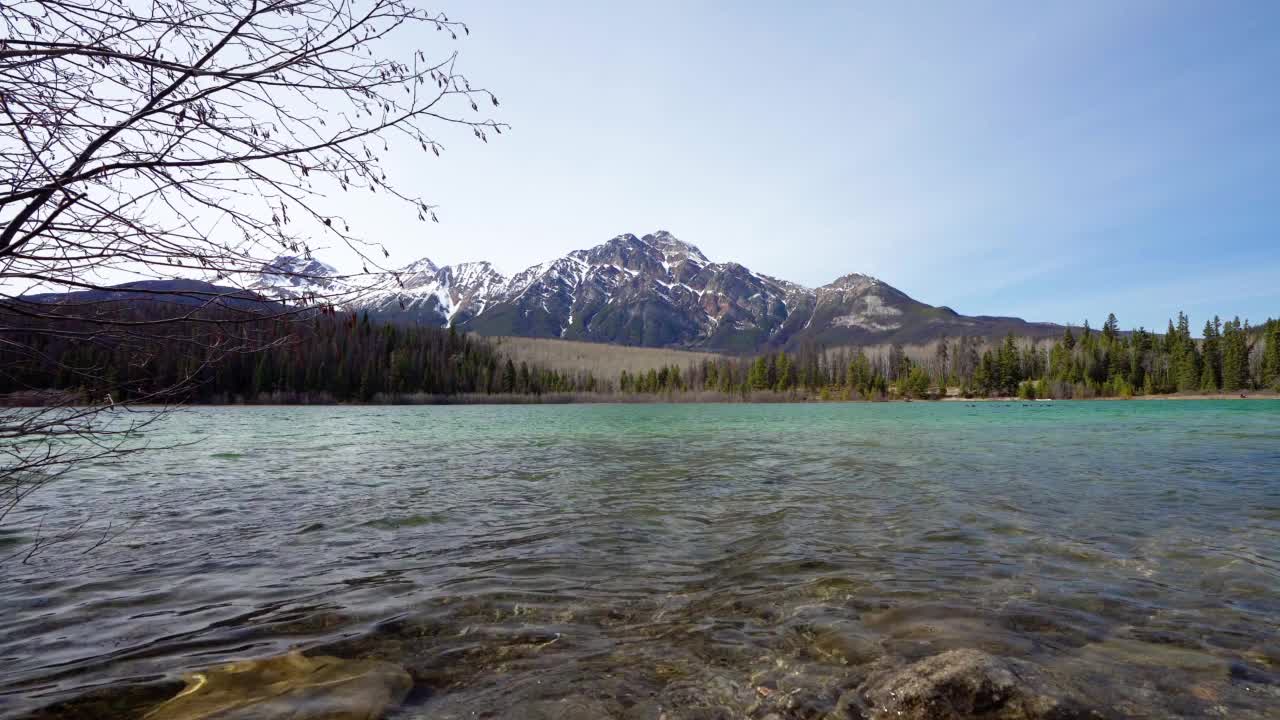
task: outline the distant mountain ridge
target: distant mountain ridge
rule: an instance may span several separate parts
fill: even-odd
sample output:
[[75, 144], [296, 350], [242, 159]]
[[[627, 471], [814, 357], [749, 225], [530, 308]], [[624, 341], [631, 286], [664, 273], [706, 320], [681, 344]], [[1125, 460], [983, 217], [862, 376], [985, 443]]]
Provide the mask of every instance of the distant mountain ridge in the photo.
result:
[[257, 313], [279, 311], [284, 308], [278, 301], [244, 289], [218, 285], [199, 280], [179, 278], [167, 280], [147, 280], [135, 281], [101, 289], [41, 293], [22, 295], [7, 299], [10, 303], [53, 304], [76, 306], [99, 305], [105, 303], [130, 303], [149, 302], [192, 307], [203, 306]]
[[101, 290], [24, 296], [30, 302], [152, 301], [185, 304], [215, 304], [251, 311], [322, 301], [384, 321], [458, 328], [479, 334], [564, 339], [624, 345], [736, 353], [793, 348], [808, 341], [829, 347], [897, 342], [924, 343], [942, 336], [1057, 336], [1064, 330], [1061, 325], [1028, 322], [1015, 317], [963, 316], [949, 308], [927, 305], [872, 276], [852, 272], [815, 289], [753, 271], [735, 262], [712, 262], [696, 247], [662, 230], [642, 237], [627, 233], [506, 277], [486, 260], [439, 266], [425, 257], [382, 276], [349, 275], [315, 257], [282, 255], [265, 264], [242, 290], [190, 279], [140, 281]]
[[[506, 277], [485, 260], [441, 267], [424, 257], [391, 273], [380, 289], [360, 296], [345, 307], [385, 320], [456, 327], [481, 334], [557, 338], [618, 344], [748, 353], [811, 341], [829, 346], [898, 342], [925, 342], [944, 335], [1001, 336], [1009, 332], [1036, 337], [1060, 334], [1062, 326], [1010, 317], [963, 316], [946, 307], [928, 306], [878, 279], [854, 272], [814, 289], [759, 273], [733, 262], [712, 262], [697, 248], [662, 230], [642, 236], [623, 234], [591, 248], [578, 250]], [[318, 260], [283, 255], [267, 265], [250, 288], [257, 293], [287, 301], [313, 292], [322, 296], [344, 285], [338, 270]]]

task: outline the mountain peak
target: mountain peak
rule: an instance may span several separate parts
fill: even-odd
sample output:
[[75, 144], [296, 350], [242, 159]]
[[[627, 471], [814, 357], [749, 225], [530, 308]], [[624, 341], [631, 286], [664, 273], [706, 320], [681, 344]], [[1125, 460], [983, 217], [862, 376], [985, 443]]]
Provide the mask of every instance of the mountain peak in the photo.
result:
[[680, 240], [666, 230], [659, 230], [645, 236], [640, 240], [662, 251], [664, 255], [675, 256], [683, 256], [703, 262], [708, 262], [706, 256], [695, 246]]
[[313, 277], [328, 277], [335, 276], [339, 273], [335, 268], [315, 258], [292, 254], [281, 254], [262, 266], [261, 272], [263, 276], [271, 275], [284, 276], [298, 276], [302, 279]]
[[421, 273], [435, 273], [440, 269], [428, 258], [424, 257], [400, 268], [397, 272], [402, 275], [415, 275]]
[[313, 257], [293, 254], [282, 254], [264, 264], [256, 280], [247, 287], [252, 290], [270, 298], [281, 300], [291, 300], [311, 294], [322, 295], [340, 295], [349, 290], [344, 279], [340, 275], [337, 269]]
[[[638, 237], [630, 232], [521, 271], [508, 278], [484, 261], [438, 266], [425, 257], [396, 271], [397, 282], [351, 301], [347, 307], [396, 321], [459, 327], [480, 334], [562, 338], [653, 347], [673, 347], [749, 352], [810, 342], [829, 347], [897, 342], [923, 342], [943, 334], [997, 337], [1012, 331], [1032, 335], [1055, 334], [1061, 328], [1031, 325], [1015, 318], [968, 317], [921, 303], [875, 277], [851, 272], [820, 288], [810, 288], [753, 271], [736, 262], [712, 262], [697, 248], [663, 229]], [[269, 297], [284, 299], [345, 289], [345, 278], [320, 261], [285, 255], [264, 266], [263, 282]]]
[[838, 278], [819, 289], [824, 289], [840, 291], [863, 291], [882, 284], [877, 278], [856, 272], [847, 274]]

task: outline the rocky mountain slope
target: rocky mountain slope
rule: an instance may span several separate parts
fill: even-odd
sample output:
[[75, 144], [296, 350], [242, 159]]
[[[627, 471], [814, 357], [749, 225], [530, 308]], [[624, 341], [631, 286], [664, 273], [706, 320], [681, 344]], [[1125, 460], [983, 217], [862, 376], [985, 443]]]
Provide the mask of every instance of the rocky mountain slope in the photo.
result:
[[[700, 250], [663, 230], [640, 237], [626, 233], [592, 248], [577, 251], [506, 278], [486, 261], [439, 267], [426, 258], [394, 271], [378, 289], [350, 302], [347, 307], [381, 319], [456, 327], [481, 334], [558, 338], [630, 345], [748, 352], [795, 345], [810, 340], [829, 346], [889, 342], [923, 342], [939, 336], [1020, 334], [1038, 336], [1058, 334], [1062, 327], [1008, 317], [962, 316], [948, 308], [926, 305], [874, 277], [851, 273], [815, 290], [756, 272], [734, 262], [711, 262]], [[283, 256], [267, 266], [252, 288], [287, 301], [313, 291], [321, 296], [345, 285], [337, 270], [319, 261]]]

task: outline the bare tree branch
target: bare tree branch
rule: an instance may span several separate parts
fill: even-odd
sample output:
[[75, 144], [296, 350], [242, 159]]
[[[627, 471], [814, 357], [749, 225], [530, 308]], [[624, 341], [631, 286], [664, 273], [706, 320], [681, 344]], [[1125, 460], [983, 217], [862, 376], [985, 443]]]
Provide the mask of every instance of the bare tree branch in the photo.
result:
[[[356, 233], [322, 201], [329, 192], [385, 192], [424, 220], [435, 220], [435, 205], [389, 180], [383, 162], [395, 154], [414, 151], [432, 159], [444, 150], [443, 135], [460, 130], [484, 142], [507, 127], [481, 112], [498, 105], [497, 97], [456, 70], [457, 52], [450, 48], [391, 53], [408, 39], [454, 40], [470, 31], [463, 23], [399, 0], [14, 0], [0, 14], [0, 390], [44, 405], [0, 409], [0, 523], [28, 494], [81, 462], [138, 451], [131, 441], [159, 415], [131, 416], [126, 404], [180, 401], [202, 374], [230, 354], [254, 352], [282, 341], [264, 326], [329, 312], [381, 282], [395, 281], [377, 262], [387, 251]], [[84, 393], [56, 396], [27, 385], [31, 367], [49, 368], [56, 343], [89, 343], [146, 368], [160, 348], [182, 348], [185, 373], [177, 384], [140, 381], [123, 388], [103, 367], [66, 361], [56, 371]], [[270, 259], [284, 252], [307, 259], [317, 243], [342, 243], [363, 258], [367, 270], [358, 276], [320, 278], [290, 269], [272, 271], [283, 282], [326, 288], [288, 296], [288, 305], [247, 292]], [[186, 277], [205, 282], [129, 288], [127, 303], [111, 284], [113, 275], [140, 279]], [[55, 303], [40, 292], [76, 290]]]

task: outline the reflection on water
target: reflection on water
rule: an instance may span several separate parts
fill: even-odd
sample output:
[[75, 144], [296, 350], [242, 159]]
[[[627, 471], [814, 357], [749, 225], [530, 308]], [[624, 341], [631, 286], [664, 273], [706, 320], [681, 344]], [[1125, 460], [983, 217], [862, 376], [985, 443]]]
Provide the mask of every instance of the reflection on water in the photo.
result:
[[164, 440], [202, 443], [89, 469], [36, 495], [0, 543], [1, 549], [84, 518], [136, 526], [90, 555], [52, 549], [31, 561], [0, 565], [0, 714], [15, 715], [74, 697], [101, 698], [74, 711], [80, 716], [128, 715], [175, 694], [186, 671], [303, 648], [308, 654], [387, 660], [408, 669], [415, 687], [394, 717], [692, 718], [697, 717], [857, 717], [849, 692], [872, 678], [951, 649], [977, 649], [1043, 675], [1054, 687], [1114, 716], [1275, 717], [1280, 689], [1280, 403], [1263, 401], [1000, 404], [384, 408], [223, 408], [187, 412], [165, 423]]

